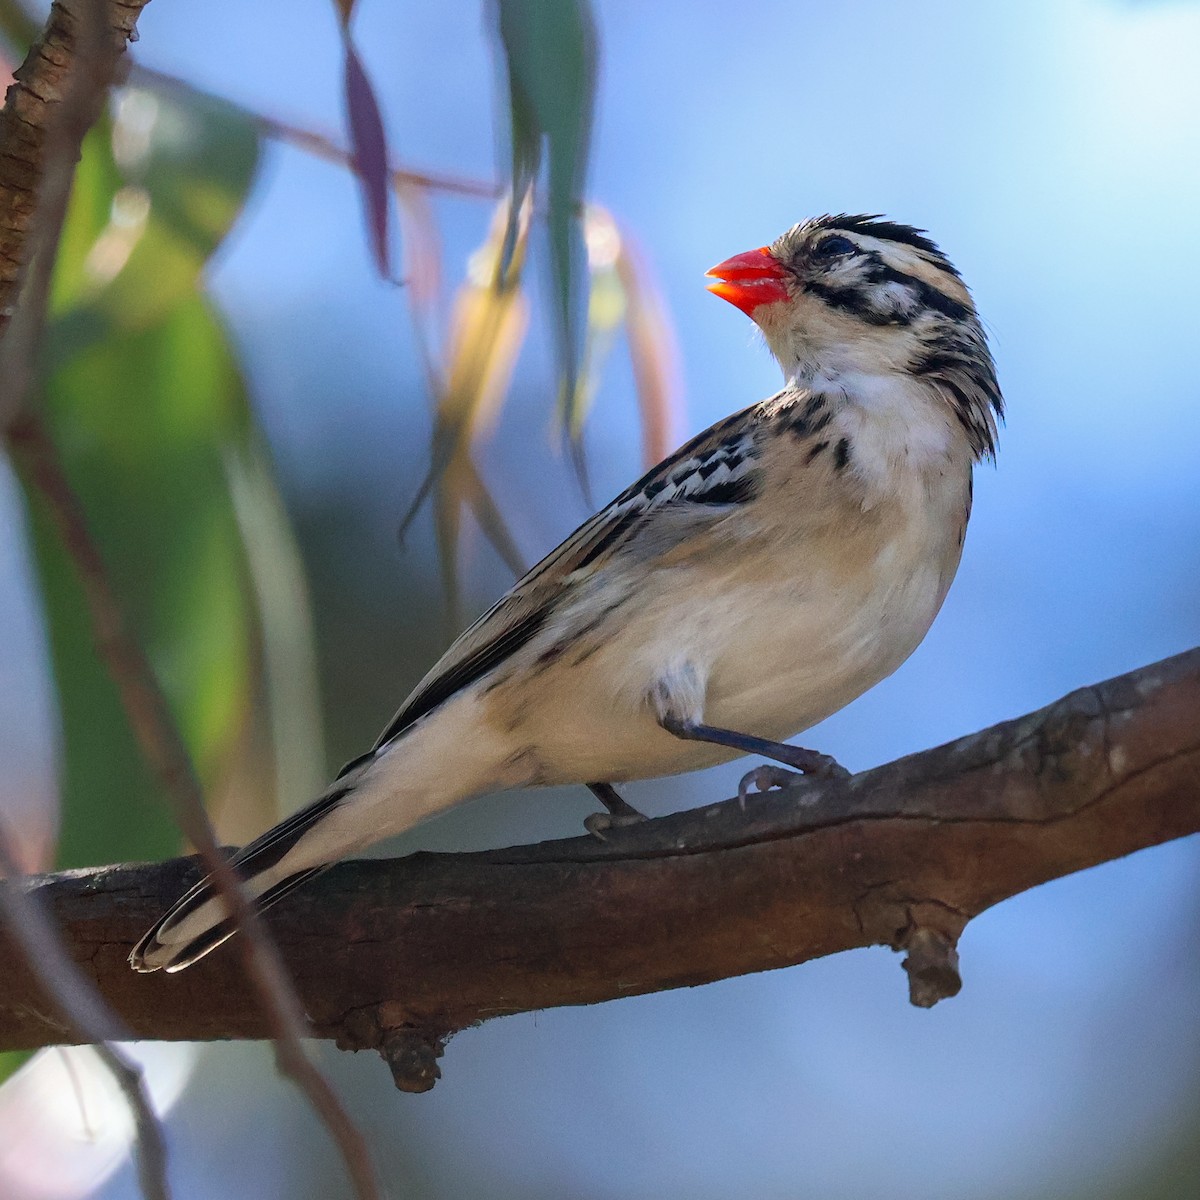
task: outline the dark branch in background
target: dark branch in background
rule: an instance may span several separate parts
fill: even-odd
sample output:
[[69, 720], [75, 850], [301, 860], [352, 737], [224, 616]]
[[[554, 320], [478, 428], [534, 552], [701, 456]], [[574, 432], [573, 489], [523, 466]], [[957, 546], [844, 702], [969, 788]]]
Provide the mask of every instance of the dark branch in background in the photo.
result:
[[[1200, 830], [1200, 648], [1073, 694], [1043, 710], [842, 781], [811, 783], [702, 808], [612, 832], [606, 844], [583, 838], [478, 854], [432, 855], [342, 864], [271, 911], [269, 919], [300, 989], [313, 1036], [384, 1053], [401, 1088], [431, 1087], [446, 1036], [490, 1017], [554, 1006], [584, 1004], [796, 964], [845, 949], [880, 944], [906, 951], [912, 1001], [926, 1006], [958, 990], [957, 942], [969, 919], [1011, 895], [1071, 872]], [[128, 950], [150, 921], [198, 875], [193, 860], [44, 876], [25, 883], [54, 909], [78, 962], [138, 1037], [168, 1039], [261, 1038], [270, 1026], [231, 953], [219, 951], [180, 975], [135, 976], [125, 963]], [[63, 1030], [44, 1014], [36, 981], [2, 941], [0, 954], [13, 963], [0, 998], [0, 1049], [61, 1042]]]
[[4, 335], [16, 308], [17, 294], [33, 261], [44, 249], [52, 260], [82, 138], [93, 121], [147, 0], [54, 0], [44, 31], [15, 73], [0, 118], [0, 336]]
[[119, 18], [129, 18], [130, 29], [106, 23], [111, 14], [103, 0], [77, 0], [70, 4], [54, 4], [46, 30], [15, 74], [0, 118], [0, 416], [6, 420], [19, 411], [31, 388], [45, 318], [54, 262], [84, 136], [98, 116], [138, 11], [121, 10]]
[[132, 1033], [118, 1020], [99, 995], [94, 984], [70, 958], [36, 895], [16, 882], [21, 875], [5, 825], [0, 821], [0, 905], [10, 937], [16, 944], [26, 968], [39, 985], [43, 1009], [56, 1016], [73, 1041], [91, 1043], [115, 1079], [133, 1113], [137, 1135], [139, 1184], [146, 1200], [169, 1200], [165, 1138], [147, 1093], [140, 1069], [113, 1043], [131, 1039]]
[[[331, 135], [292, 123], [226, 100], [240, 115], [255, 126], [263, 136], [287, 143], [317, 158], [353, 170], [352, 154]], [[394, 186], [419, 188], [476, 199], [497, 200], [503, 193], [503, 187], [495, 182], [444, 172], [420, 171], [398, 167], [391, 170], [391, 181]], [[192, 85], [180, 77], [139, 62], [133, 65], [130, 81], [187, 94], [193, 91]]]
[[[242, 108], [241, 112], [255, 123], [264, 135], [290, 144], [316, 157], [340, 166], [352, 167], [351, 154], [332, 138], [322, 133], [301, 127], [273, 117]], [[392, 185], [417, 187], [475, 199], [496, 200], [503, 194], [501, 186], [493, 182], [445, 172], [419, 171], [398, 167], [391, 170]], [[156, 72], [149, 72], [150, 76], [165, 80], [172, 78]]]
[[[28, 403], [56, 252], [83, 138], [98, 114], [144, 0], [110, 4], [102, 0], [59, 0], [52, 8], [47, 28], [17, 72], [0, 119], [0, 401], [6, 448], [30, 489], [41, 497], [51, 521], [78, 574], [87, 602], [97, 649], [116, 685], [138, 745], [157, 777], [185, 836], [197, 847], [243, 933], [242, 964], [275, 1044], [278, 1067], [307, 1097], [339, 1147], [360, 1200], [375, 1200], [379, 1194], [366, 1144], [326, 1080], [303, 1051], [305, 1017], [277, 951], [216, 842], [189, 755], [154, 673], [127, 623], [45, 420]], [[65, 978], [57, 982], [64, 994], [72, 984]]]

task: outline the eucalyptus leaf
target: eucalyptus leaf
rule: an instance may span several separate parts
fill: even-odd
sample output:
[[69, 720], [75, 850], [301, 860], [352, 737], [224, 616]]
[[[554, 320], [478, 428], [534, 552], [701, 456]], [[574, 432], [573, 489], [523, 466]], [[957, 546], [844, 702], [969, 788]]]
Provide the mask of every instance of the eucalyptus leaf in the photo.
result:
[[[150, 658], [203, 781], [211, 789], [221, 780], [247, 719], [254, 687], [254, 609], [247, 592], [240, 535], [226, 486], [221, 445], [240, 435], [245, 423], [240, 381], [220, 327], [202, 297], [194, 293], [157, 326], [117, 331], [70, 356], [48, 374], [43, 395], [57, 446], [134, 634]], [[72, 562], [53, 528], [39, 491], [28, 489], [28, 502], [62, 724], [63, 748], [60, 866], [167, 856], [178, 851], [179, 834], [142, 759], [113, 683], [95, 647], [86, 602]]]
[[359, 179], [371, 248], [377, 271], [384, 280], [391, 280], [390, 221], [391, 174], [387, 141], [380, 106], [366, 70], [347, 32], [344, 37], [344, 89], [354, 171]]
[[[230, 491], [229, 452], [253, 446], [253, 424], [241, 376], [225, 330], [202, 291], [203, 268], [234, 223], [253, 180], [259, 152], [256, 128], [237, 108], [185, 88], [126, 88], [85, 141], [56, 269], [39, 396], [71, 485], [80, 498], [131, 631], [148, 656], [209, 796], [219, 797], [246, 768], [238, 766], [262, 739], [256, 702], [263, 690], [260, 611], [248, 572], [243, 528]], [[41, 492], [23, 479], [60, 707], [63, 749], [61, 866], [168, 856], [179, 849], [179, 834], [141, 756], [113, 682], [100, 657], [75, 567], [52, 526]]]
[[[588, 158], [596, 80], [596, 32], [588, 0], [497, 0], [499, 32], [507, 70], [511, 122], [513, 195], [520, 199], [540, 173], [543, 143], [546, 148], [547, 213], [551, 264], [555, 291], [557, 336], [566, 428], [574, 429], [578, 344], [582, 319], [585, 259], [580, 228], [580, 199]], [[516, 241], [514, 216], [505, 243], [505, 265]]]

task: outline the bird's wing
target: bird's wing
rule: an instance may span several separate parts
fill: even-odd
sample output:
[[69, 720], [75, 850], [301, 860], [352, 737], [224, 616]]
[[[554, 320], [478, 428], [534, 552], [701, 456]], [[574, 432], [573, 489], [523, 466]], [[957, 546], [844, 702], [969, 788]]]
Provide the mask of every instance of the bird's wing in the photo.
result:
[[720, 421], [681, 447], [595, 514], [517, 582], [502, 598], [461, 634], [410, 695], [376, 742], [377, 751], [450, 697], [479, 679], [527, 644], [580, 587], [651, 524], [658, 525], [660, 516], [691, 514], [703, 520], [717, 506], [730, 506], [752, 499], [758, 486], [756, 439], [759, 411], [777, 411], [781, 395]]

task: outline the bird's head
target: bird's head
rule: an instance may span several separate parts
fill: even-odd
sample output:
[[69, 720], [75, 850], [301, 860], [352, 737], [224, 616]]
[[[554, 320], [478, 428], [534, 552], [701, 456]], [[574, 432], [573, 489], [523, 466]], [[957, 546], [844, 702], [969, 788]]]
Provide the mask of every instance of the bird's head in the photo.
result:
[[896, 374], [926, 378], [945, 399], [965, 429], [976, 457], [994, 454], [997, 422], [1004, 410], [993, 361], [969, 291], [954, 266], [923, 231], [874, 216], [844, 215], [818, 217], [794, 226], [771, 244], [731, 257], [707, 272], [716, 279], [708, 289], [740, 308], [757, 323], [789, 380], [805, 386], [852, 386], [854, 377]]

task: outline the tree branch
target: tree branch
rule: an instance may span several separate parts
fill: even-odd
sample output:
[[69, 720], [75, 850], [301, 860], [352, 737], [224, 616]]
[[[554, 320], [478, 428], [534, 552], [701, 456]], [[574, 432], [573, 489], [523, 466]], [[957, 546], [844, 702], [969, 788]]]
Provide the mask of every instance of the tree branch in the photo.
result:
[[[34, 248], [29, 244], [39, 213], [40, 192], [47, 184], [48, 159], [52, 156], [56, 117], [76, 88], [78, 74], [89, 74], [87, 94], [99, 98], [113, 77], [146, 0], [54, 0], [45, 29], [15, 73], [0, 118], [0, 334], [5, 329], [14, 309], [18, 289]], [[103, 14], [102, 51], [97, 55], [81, 54], [80, 43], [88, 38], [97, 13]], [[79, 122], [80, 128], [65, 131], [64, 136], [81, 138], [90, 122], [90, 117]], [[69, 173], [73, 169], [79, 146], [76, 140], [66, 165]]]
[[[1200, 829], [1200, 652], [1199, 648], [1070, 695], [1045, 709], [842, 781], [810, 783], [750, 798], [744, 810], [733, 800], [613, 832], [606, 844], [582, 838], [477, 854], [419, 854], [403, 860], [346, 862], [272, 911], [270, 920], [303, 997], [312, 1036], [383, 1052], [403, 1088], [432, 1087], [444, 1037], [482, 1019], [534, 1009], [589, 1003], [796, 964], [853, 947], [882, 944], [909, 951], [910, 996], [925, 1005], [958, 990], [955, 947], [967, 920], [1003, 899], [1054, 878]], [[125, 963], [131, 943], [198, 874], [192, 859], [73, 872], [28, 880], [57, 915], [74, 956], [136, 1037], [197, 1040], [267, 1037], [268, 1021], [234, 954], [216, 953], [181, 975], [136, 976]], [[0, 999], [0, 1049], [61, 1042], [66, 1034], [11, 943], [0, 937], [0, 960], [7, 964]]]

